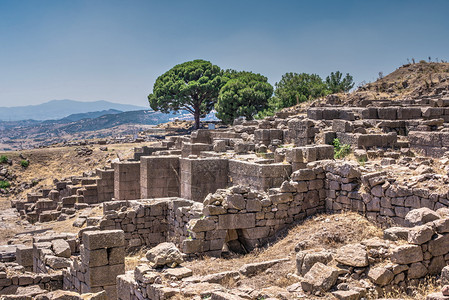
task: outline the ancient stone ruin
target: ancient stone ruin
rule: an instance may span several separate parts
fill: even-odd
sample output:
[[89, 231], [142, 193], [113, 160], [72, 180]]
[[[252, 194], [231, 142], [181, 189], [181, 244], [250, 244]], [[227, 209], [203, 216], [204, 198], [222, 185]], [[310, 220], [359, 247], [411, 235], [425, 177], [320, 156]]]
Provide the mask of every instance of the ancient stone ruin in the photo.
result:
[[[449, 98], [437, 97], [404, 101], [376, 100], [361, 100], [353, 106], [337, 106], [324, 103], [301, 112], [282, 113], [259, 121], [236, 120], [232, 128], [194, 131], [191, 135], [169, 137], [156, 145], [135, 149], [134, 160], [113, 163], [108, 169], [97, 169], [92, 176], [72, 177], [56, 182], [54, 188], [31, 194], [25, 199], [11, 202], [21, 217], [31, 223], [64, 220], [76, 214], [73, 225], [81, 228], [78, 234], [62, 234], [34, 238], [32, 246], [15, 246], [15, 262], [4, 263], [0, 294], [15, 293], [26, 287], [37, 286], [32, 298], [40, 289], [49, 292], [63, 289], [77, 293], [110, 299], [167, 299], [181, 295], [193, 299], [267, 299], [264, 295], [238, 287], [226, 289], [219, 285], [227, 280], [254, 276], [276, 265], [288, 263], [288, 258], [246, 264], [241, 269], [198, 277], [183, 265], [186, 261], [207, 257], [221, 257], [230, 252], [244, 255], [276, 241], [282, 231], [322, 213], [356, 212], [384, 228], [384, 237], [347, 245], [331, 251], [320, 249], [296, 249], [296, 283], [287, 287], [285, 299], [295, 299], [301, 295], [318, 296], [330, 292], [337, 299], [360, 299], [364, 297], [382, 297], [395, 290], [404, 290], [431, 275], [449, 278], [445, 269], [449, 261], [449, 218], [448, 177], [432, 169], [435, 160], [449, 162]], [[144, 248], [150, 250], [133, 270], [124, 271], [126, 254]], [[353, 149], [353, 159], [334, 159], [334, 138]], [[104, 215], [95, 218], [84, 212], [100, 205]], [[194, 286], [202, 290], [203, 295], [192, 291]], [[449, 299], [439, 294], [430, 299]]]

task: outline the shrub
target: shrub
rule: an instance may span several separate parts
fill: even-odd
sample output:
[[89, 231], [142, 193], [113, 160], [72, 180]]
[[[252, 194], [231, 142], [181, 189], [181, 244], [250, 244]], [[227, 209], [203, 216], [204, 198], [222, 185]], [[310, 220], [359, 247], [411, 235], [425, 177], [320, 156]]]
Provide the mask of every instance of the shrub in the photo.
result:
[[25, 168], [27, 168], [29, 165], [29, 161], [27, 160], [21, 160], [20, 165]]
[[5, 189], [10, 187], [12, 185], [7, 181], [0, 181], [0, 188]]
[[346, 144], [341, 144], [340, 140], [337, 138], [336, 137], [333, 141], [334, 151], [334, 157], [335, 159], [339, 159], [343, 158], [348, 155], [351, 153], [350, 145]]
[[8, 161], [8, 159], [6, 155], [1, 155], [0, 158], [0, 163], [7, 163]]

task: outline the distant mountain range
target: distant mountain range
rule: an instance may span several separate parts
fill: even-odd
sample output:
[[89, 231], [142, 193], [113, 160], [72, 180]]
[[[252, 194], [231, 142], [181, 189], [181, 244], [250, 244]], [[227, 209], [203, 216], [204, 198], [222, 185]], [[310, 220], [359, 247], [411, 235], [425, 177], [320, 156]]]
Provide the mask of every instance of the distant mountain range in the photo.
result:
[[[142, 107], [133, 105], [121, 104], [102, 100], [91, 102], [86, 102], [71, 100], [53, 100], [48, 102], [36, 105], [9, 107], [0, 107], [0, 120], [5, 121], [34, 120], [42, 121], [47, 120], [53, 120], [65, 118], [72, 114], [72, 121], [82, 120], [79, 118], [93, 118], [106, 114], [103, 112], [107, 110], [107, 114], [111, 114], [128, 111], [144, 110], [148, 110], [148, 107]], [[93, 113], [90, 115], [82, 116], [77, 114]]]

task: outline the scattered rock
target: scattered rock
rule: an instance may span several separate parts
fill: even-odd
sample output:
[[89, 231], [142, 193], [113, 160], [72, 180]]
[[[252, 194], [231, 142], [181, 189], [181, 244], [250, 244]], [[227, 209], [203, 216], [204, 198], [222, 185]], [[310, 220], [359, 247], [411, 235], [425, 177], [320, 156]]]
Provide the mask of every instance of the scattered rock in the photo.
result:
[[183, 262], [182, 254], [176, 246], [173, 243], [165, 242], [156, 246], [151, 249], [146, 253], [146, 257], [149, 262], [153, 263], [155, 268], [166, 266], [171, 267], [175, 267]]

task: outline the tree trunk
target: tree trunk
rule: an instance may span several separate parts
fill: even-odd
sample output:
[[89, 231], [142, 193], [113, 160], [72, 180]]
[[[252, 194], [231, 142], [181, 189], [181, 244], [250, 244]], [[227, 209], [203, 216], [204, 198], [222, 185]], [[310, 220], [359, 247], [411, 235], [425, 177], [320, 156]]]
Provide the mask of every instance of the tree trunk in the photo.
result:
[[199, 129], [200, 127], [200, 113], [199, 109], [197, 110], [195, 110], [194, 115], [195, 125], [195, 129]]

